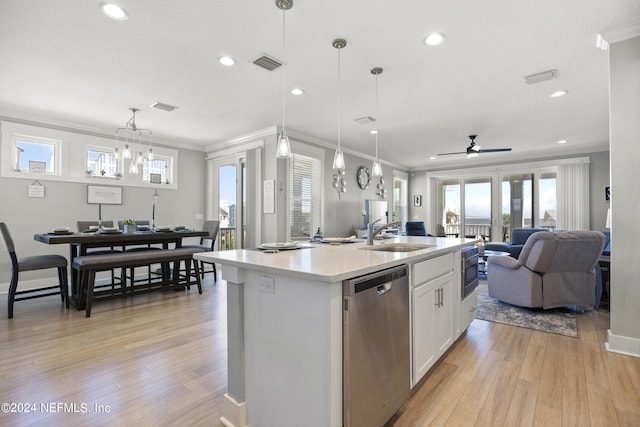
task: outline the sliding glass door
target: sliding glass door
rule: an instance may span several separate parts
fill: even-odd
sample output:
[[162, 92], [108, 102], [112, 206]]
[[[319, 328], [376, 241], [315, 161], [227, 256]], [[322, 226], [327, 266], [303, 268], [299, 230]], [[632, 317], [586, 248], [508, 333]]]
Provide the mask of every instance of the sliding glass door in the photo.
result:
[[431, 177], [431, 187], [434, 191], [430, 196], [434, 206], [433, 215], [434, 219], [428, 222], [430, 228], [451, 237], [478, 237], [488, 241], [508, 241], [513, 228], [545, 227], [551, 230], [555, 229], [557, 213], [556, 192], [556, 171], [536, 171], [525, 173], [507, 174], [495, 173], [488, 175], [467, 176], [459, 178]]

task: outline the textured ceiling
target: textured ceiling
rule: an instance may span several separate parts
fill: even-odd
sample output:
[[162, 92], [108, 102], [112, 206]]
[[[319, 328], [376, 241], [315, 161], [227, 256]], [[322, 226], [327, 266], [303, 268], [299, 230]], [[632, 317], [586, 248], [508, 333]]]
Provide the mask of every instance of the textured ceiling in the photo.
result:
[[[342, 144], [345, 149], [372, 156], [375, 150], [370, 126], [352, 121], [363, 116], [375, 116], [375, 79], [369, 72], [375, 65], [385, 68], [379, 79], [379, 152], [382, 159], [410, 169], [438, 168], [456, 164], [472, 165], [604, 150], [608, 148], [608, 53], [595, 48], [596, 32], [640, 20], [639, 0], [460, 0], [454, 1], [294, 0], [294, 7], [286, 13], [287, 28], [285, 86], [305, 89], [304, 96], [286, 95], [286, 127], [291, 131], [335, 145], [338, 132], [338, 92], [337, 51], [330, 45], [335, 37], [345, 38], [348, 44], [342, 51]], [[131, 16], [128, 21], [115, 21], [100, 13], [98, 1], [3, 0], [0, 5], [0, 115], [112, 132], [129, 120], [129, 107], [138, 107], [137, 125], [152, 129], [156, 138], [202, 149], [281, 123], [281, 70], [268, 72], [250, 63], [263, 53], [282, 60], [282, 13], [272, 0], [219, 1], [119, 0]], [[485, 148], [512, 147], [512, 153], [485, 154], [468, 161], [464, 155], [428, 159], [435, 153], [465, 150], [469, 134], [478, 134], [477, 143]], [[524, 85], [522, 76], [557, 68], [558, 78], [534, 85]], [[447, 40], [439, 47], [425, 47], [423, 37], [434, 31], [444, 32]], [[148, 107], [157, 101], [179, 106], [171, 113]], [[237, 65], [225, 68], [216, 61], [222, 54], [234, 57]], [[559, 88], [570, 91], [566, 97], [552, 99], [548, 95]]]

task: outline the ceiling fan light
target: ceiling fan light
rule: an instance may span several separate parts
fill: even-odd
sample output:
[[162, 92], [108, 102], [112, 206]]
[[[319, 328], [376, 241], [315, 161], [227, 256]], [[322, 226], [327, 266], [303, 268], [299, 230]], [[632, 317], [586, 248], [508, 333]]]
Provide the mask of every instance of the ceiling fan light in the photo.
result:
[[473, 150], [468, 150], [467, 153], [467, 159], [471, 158], [476, 157], [480, 154], [479, 153]]

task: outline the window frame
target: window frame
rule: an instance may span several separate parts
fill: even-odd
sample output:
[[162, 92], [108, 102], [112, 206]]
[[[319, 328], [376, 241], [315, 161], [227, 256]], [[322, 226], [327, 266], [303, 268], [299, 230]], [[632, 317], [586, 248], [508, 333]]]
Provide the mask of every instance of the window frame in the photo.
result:
[[293, 159], [287, 160], [287, 193], [286, 204], [287, 208], [286, 229], [286, 241], [301, 240], [307, 240], [316, 233], [315, 226], [316, 223], [320, 229], [324, 229], [324, 196], [324, 150], [301, 142], [292, 140], [291, 144], [293, 155], [303, 156], [312, 159], [317, 162], [318, 168], [317, 174], [318, 178], [317, 186], [313, 186], [312, 193], [317, 193], [318, 207], [311, 211], [317, 211], [319, 216], [316, 221], [312, 221], [315, 225], [310, 225], [309, 236], [297, 236], [293, 237], [291, 233], [292, 203], [293, 201], [291, 191], [292, 167]]

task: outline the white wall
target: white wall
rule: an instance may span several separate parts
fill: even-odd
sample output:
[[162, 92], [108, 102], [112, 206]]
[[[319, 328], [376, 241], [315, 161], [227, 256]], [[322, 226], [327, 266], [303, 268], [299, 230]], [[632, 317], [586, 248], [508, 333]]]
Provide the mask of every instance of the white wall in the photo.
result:
[[611, 294], [610, 306], [611, 317], [608, 346], [609, 350], [640, 355], [640, 264], [638, 260], [638, 243], [640, 239], [640, 229], [637, 218], [640, 205], [640, 188], [636, 179], [638, 167], [637, 152], [640, 133], [640, 36], [628, 40], [610, 44], [610, 151], [612, 200]]

